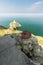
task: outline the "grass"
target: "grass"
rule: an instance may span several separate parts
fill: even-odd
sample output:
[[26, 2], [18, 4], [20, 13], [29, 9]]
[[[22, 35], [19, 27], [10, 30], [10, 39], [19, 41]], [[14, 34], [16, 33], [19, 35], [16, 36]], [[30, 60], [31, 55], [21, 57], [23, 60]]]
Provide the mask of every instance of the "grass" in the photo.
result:
[[43, 37], [39, 36], [36, 36], [32, 34], [32, 36], [37, 38], [38, 40], [39, 46], [40, 44], [43, 48]]
[[16, 30], [11, 30], [13, 31], [6, 29], [0, 29], [0, 37], [5, 35], [8, 34], [18, 34], [22, 33], [22, 31]]
[[43, 37], [37, 36], [35, 37], [38, 39], [39, 45], [41, 45], [43, 48]]
[[0, 29], [0, 37], [5, 35], [6, 33], [5, 29]]

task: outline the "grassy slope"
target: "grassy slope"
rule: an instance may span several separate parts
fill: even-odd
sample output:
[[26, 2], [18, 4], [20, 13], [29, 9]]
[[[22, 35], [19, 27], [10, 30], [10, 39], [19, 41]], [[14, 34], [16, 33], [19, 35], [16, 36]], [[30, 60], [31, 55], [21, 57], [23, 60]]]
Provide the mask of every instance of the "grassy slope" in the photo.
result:
[[43, 48], [43, 37], [39, 36], [36, 36], [32, 34], [32, 36], [36, 37], [38, 40], [39, 46], [40, 44]]
[[16, 30], [10, 31], [12, 30], [4, 29], [0, 29], [0, 37], [5, 35], [6, 34], [17, 34], [22, 33], [22, 31]]
[[41, 45], [43, 48], [43, 37], [37, 36], [35, 37], [38, 39], [39, 45]]

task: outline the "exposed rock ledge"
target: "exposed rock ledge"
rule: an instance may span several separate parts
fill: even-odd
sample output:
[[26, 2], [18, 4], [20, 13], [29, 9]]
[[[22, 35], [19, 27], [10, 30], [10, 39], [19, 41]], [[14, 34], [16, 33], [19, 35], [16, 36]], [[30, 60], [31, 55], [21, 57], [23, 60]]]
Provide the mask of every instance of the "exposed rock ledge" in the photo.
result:
[[15, 34], [13, 38], [12, 39], [10, 35], [8, 35], [0, 38], [0, 65], [41, 65], [39, 64], [38, 64], [29, 59], [23, 52], [21, 52], [19, 48], [17, 48], [19, 47], [15, 45], [17, 42]]
[[0, 29], [7, 29], [7, 28], [1, 25], [0, 24]]

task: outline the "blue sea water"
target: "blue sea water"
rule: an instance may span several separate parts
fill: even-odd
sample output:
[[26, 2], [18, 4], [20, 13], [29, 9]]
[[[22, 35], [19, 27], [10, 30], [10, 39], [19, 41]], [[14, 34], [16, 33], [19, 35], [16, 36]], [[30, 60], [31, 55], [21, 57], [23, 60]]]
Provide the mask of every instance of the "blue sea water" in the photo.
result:
[[36, 35], [43, 36], [43, 16], [25, 16], [21, 17], [23, 16], [16, 17], [12, 16], [8, 16], [4, 17], [6, 16], [1, 16], [0, 19], [0, 25], [1, 25], [8, 28], [11, 21], [12, 22], [14, 20], [15, 20], [21, 24], [22, 26], [22, 27], [18, 29], [20, 30], [24, 30], [22, 31], [26, 30], [29, 31], [34, 34]]

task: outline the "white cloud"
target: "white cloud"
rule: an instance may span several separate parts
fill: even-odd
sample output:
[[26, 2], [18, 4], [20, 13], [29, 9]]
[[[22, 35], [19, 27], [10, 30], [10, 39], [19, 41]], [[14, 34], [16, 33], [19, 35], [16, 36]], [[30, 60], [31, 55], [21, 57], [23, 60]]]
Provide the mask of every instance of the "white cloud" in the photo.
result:
[[39, 1], [34, 3], [28, 8], [27, 7], [27, 12], [32, 13], [43, 13], [43, 1]]

